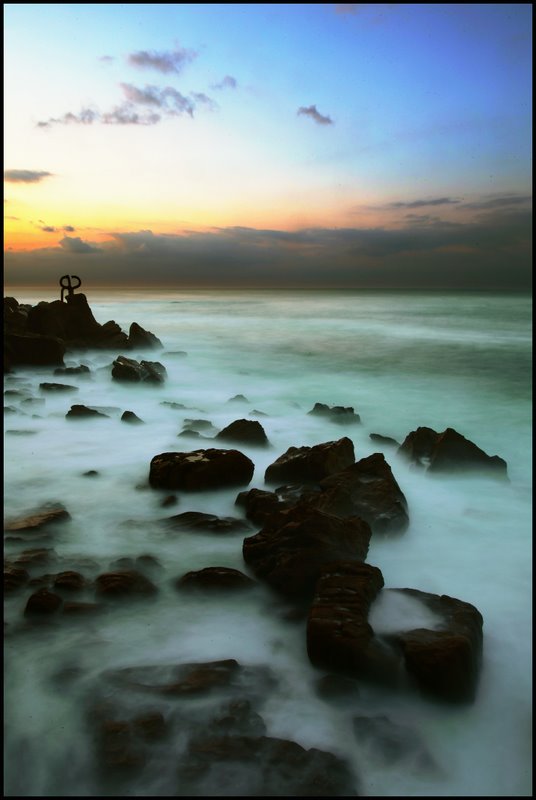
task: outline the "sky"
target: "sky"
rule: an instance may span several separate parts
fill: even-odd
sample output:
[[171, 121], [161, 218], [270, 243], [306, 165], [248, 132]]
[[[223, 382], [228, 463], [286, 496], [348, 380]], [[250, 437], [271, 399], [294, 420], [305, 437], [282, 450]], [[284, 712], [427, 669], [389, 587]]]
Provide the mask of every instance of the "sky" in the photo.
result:
[[531, 281], [532, 207], [532, 5], [520, 4], [5, 4], [4, 12], [4, 284], [56, 286], [61, 275], [76, 274], [86, 286], [418, 288], [529, 289]]

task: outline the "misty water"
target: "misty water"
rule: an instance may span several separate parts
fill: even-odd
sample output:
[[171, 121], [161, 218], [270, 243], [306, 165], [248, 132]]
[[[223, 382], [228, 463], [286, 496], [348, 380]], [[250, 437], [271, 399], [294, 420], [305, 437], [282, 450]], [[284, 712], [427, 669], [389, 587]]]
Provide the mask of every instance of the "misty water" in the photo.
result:
[[[271, 291], [107, 292], [85, 291], [97, 321], [115, 320], [126, 332], [134, 320], [161, 339], [164, 349], [122, 354], [161, 362], [167, 369], [167, 382], [157, 386], [118, 383], [111, 378], [110, 362], [121, 353], [96, 351], [66, 354], [66, 366], [88, 365], [90, 376], [53, 376], [52, 368], [17, 368], [5, 378], [5, 390], [21, 390], [5, 397], [5, 511], [9, 520], [49, 502], [61, 502], [72, 516], [41, 541], [6, 539], [5, 554], [11, 560], [28, 548], [52, 547], [57, 561], [33, 569], [33, 577], [75, 568], [90, 580], [121, 558], [149, 555], [159, 562], [151, 575], [159, 590], [155, 598], [113, 602], [97, 613], [74, 617], [58, 614], [37, 623], [23, 615], [31, 586], [5, 596], [5, 793], [10, 796], [99, 796], [88, 712], [103, 670], [233, 659], [249, 667], [270, 667], [274, 679], [257, 706], [269, 735], [328, 751], [346, 760], [355, 774], [355, 791], [364, 796], [529, 796], [531, 792], [532, 671], [531, 532], [531, 298], [521, 295], [351, 291]], [[359, 691], [339, 701], [319, 695], [316, 683], [325, 673], [309, 664], [305, 644], [305, 623], [286, 618], [279, 600], [262, 584], [246, 594], [190, 595], [176, 591], [174, 580], [188, 571], [210, 566], [231, 566], [251, 575], [242, 558], [243, 533], [217, 534], [166, 530], [158, 520], [187, 510], [242, 517], [235, 501], [239, 488], [197, 493], [175, 492], [177, 505], [162, 507], [166, 492], [148, 488], [149, 465], [154, 454], [215, 446], [207, 440], [178, 436], [188, 419], [210, 420], [213, 433], [239, 418], [259, 419], [270, 441], [268, 449], [238, 446], [256, 465], [250, 487], [264, 488], [264, 469], [291, 446], [311, 445], [350, 436], [358, 459], [383, 451], [408, 502], [410, 528], [400, 537], [372, 537], [367, 562], [380, 568], [387, 588], [409, 587], [471, 602], [484, 616], [484, 651], [477, 696], [473, 704], [447, 706], [422, 698], [415, 690], [393, 691], [359, 681]], [[452, 427], [490, 454], [507, 460], [509, 483], [478, 476], [431, 476], [405, 462], [394, 447], [378, 445], [368, 434], [378, 433], [400, 441], [419, 426]], [[378, 742], [358, 740], [353, 731], [353, 717], [384, 715], [422, 740], [436, 768], [427, 770], [411, 753], [389, 760]], [[371, 609], [370, 621], [377, 632], [435, 624], [419, 604], [380, 596]], [[173, 763], [184, 743], [176, 740], [156, 770], [139, 773], [125, 795], [180, 795]], [[362, 423], [344, 426], [307, 413], [317, 402], [354, 407]], [[102, 409], [110, 418], [70, 421], [64, 416], [74, 402]], [[183, 713], [186, 727], [197, 711], [169, 697], [160, 707], [164, 716]], [[25, 303], [56, 299], [49, 293], [18, 289], [6, 292]], [[79, 387], [71, 394], [41, 392], [38, 385], [47, 380]], [[120, 421], [124, 410], [133, 410], [146, 424], [133, 426]], [[206, 794], [240, 794], [240, 775], [233, 785]], [[145, 711], [148, 699], [141, 692], [134, 701]], [[91, 587], [75, 599], [95, 601]]]

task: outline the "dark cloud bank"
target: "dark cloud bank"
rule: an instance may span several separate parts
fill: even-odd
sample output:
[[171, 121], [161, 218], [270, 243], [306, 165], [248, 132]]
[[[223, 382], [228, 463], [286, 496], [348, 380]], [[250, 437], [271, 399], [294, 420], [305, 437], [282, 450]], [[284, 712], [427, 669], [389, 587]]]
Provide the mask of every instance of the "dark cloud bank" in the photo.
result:
[[55, 247], [19, 253], [7, 252], [5, 258], [5, 285], [56, 285], [60, 276], [69, 272], [79, 275], [86, 286], [102, 285], [192, 287], [280, 287], [437, 288], [526, 290], [530, 288], [532, 271], [531, 244], [531, 211], [516, 210], [484, 213], [473, 223], [446, 223], [434, 217], [417, 217], [401, 229], [313, 228], [291, 232], [241, 227], [214, 229], [209, 232], [191, 232], [180, 235], [155, 235], [150, 230], [114, 233], [109, 241], [99, 245], [65, 234]]

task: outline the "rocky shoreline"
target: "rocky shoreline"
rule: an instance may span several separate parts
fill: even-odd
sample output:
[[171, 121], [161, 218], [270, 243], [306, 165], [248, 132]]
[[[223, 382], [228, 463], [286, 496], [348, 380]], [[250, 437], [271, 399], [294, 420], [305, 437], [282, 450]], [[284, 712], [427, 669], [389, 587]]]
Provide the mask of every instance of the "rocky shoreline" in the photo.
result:
[[[353, 441], [347, 436], [308, 447], [292, 445], [265, 469], [264, 488], [248, 488], [256, 466], [239, 446], [267, 447], [269, 443], [261, 422], [238, 419], [218, 432], [205, 420], [191, 421], [189, 432], [208, 445], [194, 450], [156, 453], [147, 466], [147, 486], [162, 497], [161, 506], [177, 495], [236, 486], [237, 517], [221, 518], [198, 511], [159, 519], [162, 528], [198, 530], [216, 535], [242, 536], [243, 572], [213, 564], [175, 578], [176, 591], [205, 592], [216, 600], [220, 592], [247, 592], [262, 583], [284, 602], [287, 618], [295, 621], [311, 664], [342, 693], [354, 691], [364, 681], [402, 692], [414, 692], [441, 704], [471, 704], [477, 695], [482, 656], [484, 619], [476, 607], [457, 598], [423, 592], [417, 587], [385, 588], [380, 566], [366, 562], [371, 537], [403, 536], [410, 526], [411, 510], [386, 458], [379, 452], [356, 461]], [[256, 670], [231, 660], [103, 672], [87, 715], [101, 791], [121, 795], [142, 772], [152, 772], [164, 758], [172, 758], [173, 744], [186, 718], [189, 732], [178, 767], [180, 794], [201, 796], [218, 783], [206, 783], [207, 771], [224, 776], [238, 768], [247, 772], [245, 794], [276, 796], [356, 796], [358, 783], [350, 765], [331, 753], [301, 748], [297, 743], [268, 736], [261, 704], [276, 679], [268, 668]], [[82, 619], [126, 602], [155, 602], [165, 570], [151, 554], [120, 560], [103, 573], [98, 565], [61, 557], [50, 547], [57, 527], [70, 524], [67, 503], [37, 508], [4, 524], [5, 540], [27, 543], [28, 547], [4, 562], [5, 592], [20, 596], [24, 625], [37, 628], [64, 615]], [[49, 366], [55, 375], [84, 377], [88, 367], [64, 367], [64, 354], [97, 347], [116, 354], [110, 369], [110, 381], [165, 383], [166, 367], [158, 362], [135, 361], [120, 351], [163, 348], [156, 336], [133, 323], [127, 336], [113, 320], [101, 325], [95, 320], [84, 295], [75, 294], [62, 301], [26, 306], [11, 298], [4, 298], [5, 370], [12, 373], [20, 366]], [[430, 473], [430, 480], [455, 470], [507, 481], [507, 465], [499, 456], [490, 456], [451, 427], [441, 433], [421, 426], [399, 442], [387, 442], [415, 468]], [[376, 634], [369, 621], [370, 606], [385, 592], [413, 598], [433, 613], [437, 621], [433, 628], [412, 628], [389, 636]], [[357, 735], [401, 741], [393, 722], [371, 716], [354, 720]], [[317, 403], [310, 412], [345, 426], [364, 424], [354, 409]], [[200, 715], [170, 711], [169, 699], [192, 695], [208, 700]], [[71, 421], [88, 416], [104, 416], [102, 411], [77, 403], [66, 415]], [[141, 692], [148, 700], [148, 710], [141, 715], [134, 712], [133, 698]], [[47, 381], [42, 391], [68, 391], [80, 388]], [[143, 422], [130, 410], [121, 416], [124, 422]], [[410, 732], [405, 732], [405, 747], [415, 746]], [[430, 767], [424, 744], [416, 749]], [[372, 441], [388, 438], [371, 433]]]

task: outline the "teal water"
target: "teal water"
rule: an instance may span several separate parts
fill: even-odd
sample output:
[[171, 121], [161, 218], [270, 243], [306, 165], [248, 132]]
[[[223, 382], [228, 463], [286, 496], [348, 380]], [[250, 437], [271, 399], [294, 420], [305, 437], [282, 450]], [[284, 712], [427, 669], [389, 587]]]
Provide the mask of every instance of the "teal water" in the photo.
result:
[[[87, 746], [80, 723], [83, 692], [103, 667], [227, 658], [274, 668], [281, 685], [262, 712], [270, 733], [340, 754], [354, 765], [359, 794], [374, 796], [529, 796], [531, 792], [531, 598], [532, 400], [531, 299], [521, 294], [360, 291], [264, 291], [115, 292], [88, 290], [87, 297], [98, 322], [114, 319], [125, 331], [133, 320], [161, 338], [164, 350], [139, 356], [162, 361], [169, 375], [162, 388], [127, 386], [111, 381], [108, 366], [118, 353], [72, 354], [65, 363], [89, 365], [93, 379], [66, 379], [80, 388], [75, 397], [42, 395], [38, 383], [53, 379], [49, 369], [20, 369], [6, 378], [5, 389], [21, 386], [41, 403], [31, 408], [7, 397], [16, 412], [5, 416], [5, 517], [13, 516], [52, 499], [64, 502], [73, 520], [53, 541], [59, 555], [91, 557], [105, 570], [113, 558], [150, 552], [164, 566], [157, 605], [133, 611], [128, 605], [89, 623], [27, 631], [22, 613], [27, 596], [6, 598], [5, 731], [6, 794], [25, 796], [73, 795], [60, 775], [76, 775], [79, 796], [94, 796]], [[239, 538], [184, 535], [179, 544], [161, 536], [151, 523], [163, 515], [159, 494], [138, 489], [146, 481], [151, 457], [163, 451], [196, 449], [205, 443], [177, 437], [186, 418], [207, 418], [218, 429], [256, 410], [267, 414], [261, 420], [271, 444], [267, 451], [241, 448], [257, 465], [251, 486], [263, 487], [264, 468], [288, 448], [351, 436], [357, 460], [381, 449], [409, 502], [410, 526], [403, 538], [372, 541], [367, 560], [382, 570], [387, 588], [405, 586], [456, 597], [476, 605], [484, 617], [484, 661], [477, 700], [471, 707], [446, 709], [413, 696], [400, 696], [365, 686], [347, 708], [329, 706], [313, 692], [318, 673], [307, 661], [303, 636], [272, 612], [262, 587], [247, 607], [231, 598], [214, 607], [211, 601], [179, 600], [169, 581], [189, 570], [217, 564], [245, 570]], [[455, 428], [490, 454], [506, 459], [511, 483], [501, 486], [481, 478], [432, 478], [410, 468], [392, 449], [379, 448], [368, 436], [374, 432], [401, 440], [419, 425]], [[384, 713], [399, 724], [411, 724], [425, 739], [442, 772], [431, 777], [408, 762], [386, 767], [379, 752], [364, 749], [351, 736], [351, 716], [362, 713]], [[235, 490], [181, 496], [169, 514], [195, 510], [235, 516]], [[363, 424], [348, 429], [306, 413], [318, 402], [354, 407]], [[64, 417], [72, 402], [111, 408], [109, 420], [71, 424]], [[377, 604], [372, 613], [376, 629], [406, 625], [408, 610]], [[84, 679], [59, 691], [51, 676], [76, 663]], [[25, 302], [56, 299], [49, 294], [8, 288], [5, 293]], [[127, 408], [148, 423], [133, 429], [119, 420]], [[96, 468], [102, 477], [91, 482], [81, 473]], [[239, 393], [248, 399], [241, 407], [227, 402]], [[163, 400], [184, 404], [184, 411], [161, 404]], [[142, 780], [133, 793], [142, 796], [148, 791]], [[21, 548], [8, 542], [7, 555]], [[147, 526], [124, 525], [133, 518]]]

